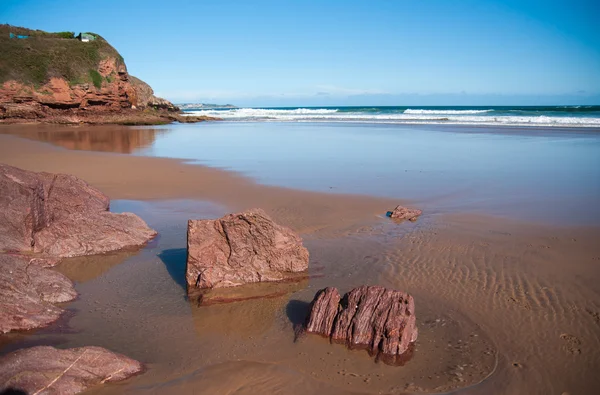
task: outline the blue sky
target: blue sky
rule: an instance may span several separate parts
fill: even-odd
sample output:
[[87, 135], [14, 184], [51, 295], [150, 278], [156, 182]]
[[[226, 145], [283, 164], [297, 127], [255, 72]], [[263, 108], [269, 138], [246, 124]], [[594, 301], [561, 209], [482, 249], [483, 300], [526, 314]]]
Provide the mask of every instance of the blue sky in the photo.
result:
[[52, 31], [92, 31], [101, 34], [124, 56], [130, 73], [148, 82], [157, 94], [176, 102], [224, 102], [247, 106], [326, 105], [385, 105], [600, 104], [600, 30], [597, 19], [600, 14], [600, 3], [596, 0], [513, 0], [497, 1], [489, 0], [287, 1], [142, 1], [0, 0], [0, 23]]

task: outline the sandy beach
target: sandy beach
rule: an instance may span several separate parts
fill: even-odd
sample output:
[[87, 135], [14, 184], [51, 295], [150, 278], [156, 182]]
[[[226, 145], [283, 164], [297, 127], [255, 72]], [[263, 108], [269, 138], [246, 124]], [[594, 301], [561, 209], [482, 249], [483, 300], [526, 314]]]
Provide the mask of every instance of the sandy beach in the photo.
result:
[[[0, 162], [29, 170], [75, 174], [113, 198], [112, 211], [133, 211], [159, 232], [159, 238], [140, 251], [64, 260], [57, 268], [75, 281], [80, 298], [66, 306], [70, 314], [47, 329], [0, 336], [0, 354], [37, 343], [69, 347], [91, 344], [114, 350], [148, 364], [148, 373], [122, 383], [91, 390], [98, 394], [135, 393], [196, 393], [367, 394], [440, 393], [479, 394], [592, 394], [600, 392], [600, 234], [599, 226], [550, 224], [476, 213], [426, 213], [415, 223], [393, 223], [384, 214], [398, 204], [419, 205], [419, 201], [372, 196], [317, 192], [259, 184], [242, 174], [168, 158], [134, 156], [122, 153], [75, 150], [25, 138], [30, 126], [2, 126], [11, 129], [11, 134], [0, 134]], [[261, 207], [278, 222], [300, 233], [311, 255], [308, 281], [274, 286], [281, 297], [200, 308], [186, 299], [183, 280], [186, 221], [191, 218], [211, 218], [253, 207]], [[419, 337], [413, 358], [401, 368], [374, 362], [364, 351], [350, 351], [319, 338], [305, 336], [295, 339], [294, 327], [301, 323], [316, 291], [326, 286], [335, 286], [344, 292], [361, 284], [377, 284], [406, 291], [415, 296]]]

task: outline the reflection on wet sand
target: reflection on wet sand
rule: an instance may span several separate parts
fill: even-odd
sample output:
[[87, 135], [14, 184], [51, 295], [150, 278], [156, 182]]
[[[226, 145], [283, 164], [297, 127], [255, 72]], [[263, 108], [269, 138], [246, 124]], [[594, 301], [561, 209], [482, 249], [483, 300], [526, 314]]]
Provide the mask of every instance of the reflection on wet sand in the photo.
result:
[[67, 258], [62, 261], [54, 268], [75, 282], [81, 283], [89, 281], [98, 277], [104, 274], [111, 268], [122, 263], [140, 251], [130, 250], [132, 251], [121, 251], [98, 255]]
[[289, 277], [287, 281], [256, 283], [233, 287], [192, 290], [189, 295], [190, 299], [195, 302], [200, 306], [204, 306], [237, 302], [258, 299], [266, 299], [275, 298], [295, 292], [306, 287], [308, 278], [307, 273], [294, 273]]
[[136, 128], [114, 125], [84, 126], [86, 127], [67, 126], [38, 125], [34, 127], [20, 126], [16, 128], [0, 128], [0, 133], [12, 134], [29, 139], [50, 143], [67, 149], [76, 150], [122, 153], [130, 154], [137, 150], [151, 146], [160, 134], [167, 133], [169, 129], [149, 128], [151, 127]]
[[[242, 336], [265, 334], [274, 324], [280, 311], [284, 310], [292, 294], [308, 286], [308, 280], [296, 282], [256, 284], [245, 286], [215, 290], [207, 294], [206, 293], [209, 305], [190, 300], [191, 308], [195, 328], [199, 338], [211, 332], [227, 336], [237, 335]], [[210, 299], [218, 301], [218, 304], [210, 304]], [[224, 299], [237, 300], [225, 304]]]

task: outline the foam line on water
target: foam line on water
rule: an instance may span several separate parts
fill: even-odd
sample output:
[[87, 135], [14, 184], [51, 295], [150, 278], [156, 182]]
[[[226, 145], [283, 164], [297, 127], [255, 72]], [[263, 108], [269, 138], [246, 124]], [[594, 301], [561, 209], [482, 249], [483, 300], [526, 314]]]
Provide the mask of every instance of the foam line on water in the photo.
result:
[[495, 111], [491, 109], [485, 110], [436, 110], [414, 109], [406, 109], [403, 114], [418, 114], [441, 115], [460, 115], [477, 114], [486, 113]]
[[187, 111], [185, 115], [202, 115], [218, 117], [230, 121], [271, 121], [294, 122], [334, 122], [341, 123], [346, 122], [369, 123], [414, 124], [446, 124], [469, 125], [496, 125], [519, 126], [543, 126], [600, 127], [600, 117], [580, 117], [537, 115], [494, 115], [489, 113], [495, 110], [413, 110], [401, 112], [382, 113], [352, 112], [340, 112], [336, 109], [309, 109], [305, 108], [291, 109], [266, 109], [240, 108], [242, 109], [218, 110], [197, 110]]

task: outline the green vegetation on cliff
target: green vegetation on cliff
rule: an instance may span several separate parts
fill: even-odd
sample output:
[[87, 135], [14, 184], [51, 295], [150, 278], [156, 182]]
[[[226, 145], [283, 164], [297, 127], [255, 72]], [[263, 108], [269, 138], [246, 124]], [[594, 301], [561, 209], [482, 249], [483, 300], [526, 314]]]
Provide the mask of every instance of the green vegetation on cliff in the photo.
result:
[[[115, 58], [118, 65], [124, 61], [121, 55], [105, 40], [94, 32], [95, 40], [87, 42], [82, 42], [76, 38], [73, 32], [50, 33], [39, 30], [34, 30], [6, 25], [0, 25], [0, 84], [9, 80], [15, 80], [22, 83], [30, 83], [38, 86], [43, 84], [53, 77], [61, 77], [65, 79], [71, 84], [92, 83], [97, 87], [101, 86], [102, 78], [97, 70], [101, 60], [110, 57]], [[27, 36], [27, 38], [18, 38], [18, 36]]]

